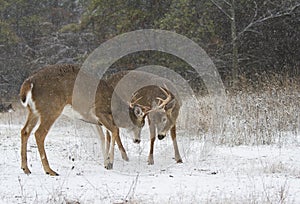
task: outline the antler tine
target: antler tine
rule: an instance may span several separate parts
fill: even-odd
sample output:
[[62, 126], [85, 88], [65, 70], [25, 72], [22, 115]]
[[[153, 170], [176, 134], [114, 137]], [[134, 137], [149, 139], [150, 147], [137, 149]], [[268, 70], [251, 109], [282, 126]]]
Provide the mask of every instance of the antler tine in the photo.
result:
[[158, 105], [158, 108], [163, 108], [171, 99], [172, 98], [170, 93], [165, 84], [164, 83], [165, 89], [161, 87], [159, 87], [160, 89], [167, 97], [168, 98], [164, 99], [158, 97], [155, 99], [159, 99], [157, 100], [161, 101], [161, 104]]
[[135, 92], [131, 97], [131, 101], [134, 97], [137, 97], [135, 96], [139, 93]]
[[[131, 108], [134, 107], [135, 104], [142, 98], [144, 98], [142, 96], [138, 98], [134, 101], [129, 103], [131, 104], [130, 105]], [[137, 93], [135, 93], [131, 98], [130, 102], [134, 97], [136, 97]]]
[[162, 90], [165, 95], [169, 95], [169, 91], [166, 85], [167, 84], [164, 84], [164, 88], [160, 87], [162, 86], [158, 87], [161, 89], [161, 92]]
[[133, 104], [136, 104], [139, 100], [143, 98], [142, 96], [140, 97], [133, 102]]
[[[142, 96], [138, 98], [134, 101], [132, 102], [130, 102], [130, 107], [133, 108], [135, 104], [136, 105], [137, 105], [141, 107], [142, 108], [145, 115], [152, 111], [151, 107], [147, 106], [144, 106], [140, 104], [138, 104], [136, 103], [144, 97]], [[131, 101], [135, 96], [136, 98], [137, 93], [135, 93], [131, 98]]]
[[154, 111], [150, 108], [152, 107], [147, 106], [143, 106], [139, 105], [144, 109], [144, 113], [145, 115], [151, 112], [152, 111]]

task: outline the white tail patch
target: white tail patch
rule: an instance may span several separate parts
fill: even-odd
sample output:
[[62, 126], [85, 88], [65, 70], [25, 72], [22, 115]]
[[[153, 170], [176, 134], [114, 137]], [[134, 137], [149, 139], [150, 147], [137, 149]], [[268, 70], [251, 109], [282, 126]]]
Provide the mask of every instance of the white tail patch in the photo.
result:
[[25, 107], [29, 106], [30, 108], [33, 112], [37, 112], [36, 108], [35, 103], [32, 98], [32, 93], [33, 83], [31, 83], [31, 88], [28, 92], [27, 91], [26, 98], [25, 102], [21, 101], [22, 105]]
[[33, 99], [32, 98], [32, 94], [31, 91], [33, 87], [33, 85], [31, 82], [31, 88], [29, 92], [27, 92], [25, 101], [22, 101], [21, 99], [21, 103], [24, 107], [28, 107], [27, 106], [29, 102], [29, 98]]

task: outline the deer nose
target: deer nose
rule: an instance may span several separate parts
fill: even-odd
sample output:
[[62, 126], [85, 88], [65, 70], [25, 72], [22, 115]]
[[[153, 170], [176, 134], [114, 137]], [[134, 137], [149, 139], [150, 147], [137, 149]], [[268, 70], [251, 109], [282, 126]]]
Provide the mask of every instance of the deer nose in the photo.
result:
[[134, 139], [133, 143], [134, 141], [134, 143], [138, 144], [142, 141], [139, 139]]
[[159, 141], [160, 140], [164, 139], [166, 135], [162, 135], [160, 133], [158, 136]]

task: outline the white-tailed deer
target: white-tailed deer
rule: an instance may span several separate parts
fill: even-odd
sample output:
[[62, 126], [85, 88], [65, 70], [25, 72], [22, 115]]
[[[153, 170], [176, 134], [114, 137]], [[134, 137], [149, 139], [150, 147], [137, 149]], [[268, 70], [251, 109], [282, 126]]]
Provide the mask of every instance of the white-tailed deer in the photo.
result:
[[[132, 129], [138, 138], [144, 123], [145, 114], [146, 110], [137, 104], [130, 105], [126, 102], [120, 100], [120, 111], [122, 107], [129, 109], [129, 114], [132, 121], [122, 121], [122, 125], [116, 126], [115, 122], [112, 115], [111, 106], [111, 100], [113, 92], [113, 88], [105, 80], [98, 80], [98, 86], [96, 91], [95, 102], [91, 108], [91, 111], [86, 112], [86, 107], [73, 107], [72, 100], [74, 85], [77, 76], [79, 72], [79, 67], [74, 65], [51, 65], [40, 70], [25, 80], [20, 89], [20, 96], [22, 104], [29, 109], [28, 117], [25, 125], [21, 131], [21, 158], [22, 160], [21, 167], [26, 174], [31, 174], [27, 162], [27, 141], [33, 129], [40, 120], [40, 124], [35, 133], [35, 137], [44, 170], [47, 174], [54, 175], [59, 175], [50, 168], [44, 147], [45, 138], [52, 125], [67, 107], [72, 109], [80, 119], [86, 122], [91, 123], [96, 125], [102, 141], [102, 148], [104, 145], [104, 136], [101, 127], [102, 125], [112, 133], [112, 140], [108, 155], [104, 159], [105, 168], [109, 169], [113, 169], [114, 151], [114, 145], [116, 140], [124, 160], [129, 160], [119, 137], [119, 128], [122, 127]], [[86, 98], [82, 98], [75, 103], [84, 105]], [[87, 80], [90, 78], [87, 75]]]
[[[182, 163], [182, 159], [179, 152], [176, 137], [176, 121], [179, 114], [180, 107], [180, 103], [176, 97], [169, 91], [167, 87], [162, 87], [154, 85], [148, 85], [138, 90], [132, 94], [133, 96], [132, 100], [138, 100], [140, 106], [151, 107], [148, 115], [147, 116], [149, 125], [150, 133], [150, 150], [148, 158], [148, 164], [150, 165], [154, 164], [153, 154], [154, 150], [154, 143], [157, 135], [158, 139], [160, 140], [164, 139], [168, 131], [170, 131], [174, 149], [175, 155], [175, 161], [178, 163]], [[137, 83], [146, 79], [151, 80], [152, 77], [155, 80], [158, 77], [148, 73], [137, 71], [131, 71], [128, 82], [121, 86], [129, 87], [131, 82], [135, 82]], [[129, 73], [129, 71], [124, 71], [113, 74], [106, 81], [114, 87], [116, 87], [123, 77]], [[137, 143], [141, 143], [138, 139], [133, 142]]]

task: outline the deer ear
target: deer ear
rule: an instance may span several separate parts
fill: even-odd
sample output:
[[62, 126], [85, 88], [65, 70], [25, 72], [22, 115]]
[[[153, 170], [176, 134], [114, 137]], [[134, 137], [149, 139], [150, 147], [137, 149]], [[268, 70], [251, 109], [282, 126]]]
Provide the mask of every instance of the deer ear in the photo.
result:
[[134, 106], [134, 113], [136, 117], [140, 118], [144, 116], [144, 113], [141, 107], [137, 106]]
[[176, 102], [175, 99], [171, 100], [167, 105], [166, 103], [165, 110], [167, 113], [171, 113], [174, 108], [176, 104]]

